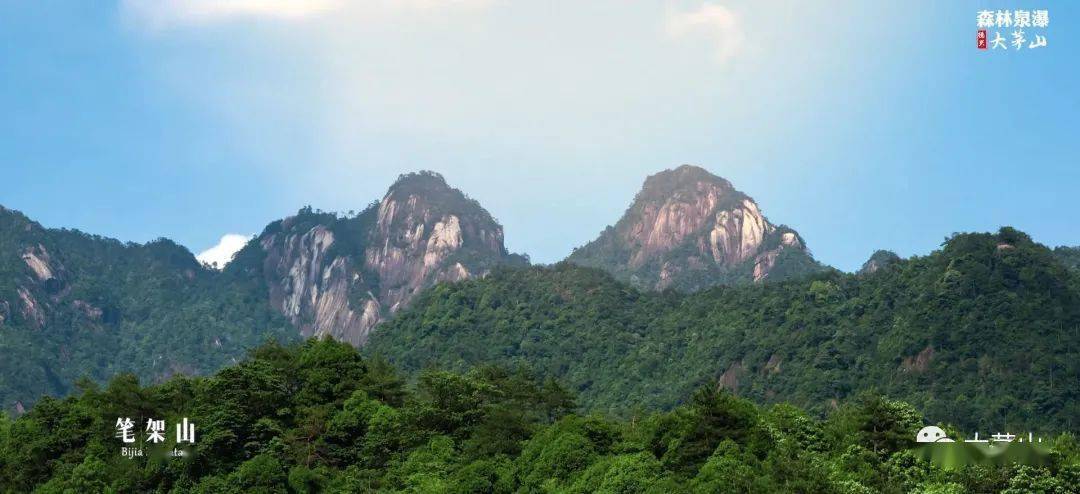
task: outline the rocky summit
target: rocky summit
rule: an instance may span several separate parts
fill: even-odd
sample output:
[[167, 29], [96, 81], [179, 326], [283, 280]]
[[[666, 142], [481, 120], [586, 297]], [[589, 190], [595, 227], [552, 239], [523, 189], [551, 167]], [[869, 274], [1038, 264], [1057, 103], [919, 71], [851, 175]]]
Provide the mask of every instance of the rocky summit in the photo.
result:
[[733, 187], [731, 183], [698, 167], [686, 165], [649, 176], [622, 218], [612, 227], [605, 229], [597, 239], [574, 251], [566, 260], [579, 265], [602, 268], [640, 288], [694, 290], [720, 284], [784, 279], [825, 269], [811, 257], [801, 236], [793, 229], [769, 222], [753, 199]]
[[902, 260], [896, 253], [886, 250], [877, 250], [860, 268], [856, 273], [865, 275], [872, 274], [893, 265]]
[[475, 201], [448, 185], [442, 176], [431, 171], [402, 175], [380, 201], [354, 216], [342, 217], [305, 208], [295, 215], [273, 223], [239, 253], [228, 269], [262, 276], [269, 290], [270, 304], [300, 329], [304, 336], [328, 335], [357, 346], [363, 345], [375, 325], [403, 307], [421, 290], [440, 281], [457, 281], [483, 275], [497, 264], [527, 264], [524, 257], [508, 253], [504, 245], [502, 227]]

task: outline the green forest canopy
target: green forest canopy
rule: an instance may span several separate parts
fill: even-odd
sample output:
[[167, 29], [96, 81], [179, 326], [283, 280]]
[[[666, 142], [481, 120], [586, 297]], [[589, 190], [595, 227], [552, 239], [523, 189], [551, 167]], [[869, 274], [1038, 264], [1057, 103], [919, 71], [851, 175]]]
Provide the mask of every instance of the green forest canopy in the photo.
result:
[[[819, 420], [790, 405], [759, 406], [710, 386], [700, 389], [673, 411], [638, 415], [619, 421], [596, 415], [577, 415], [572, 395], [553, 382], [491, 366], [477, 367], [463, 374], [429, 369], [409, 387], [386, 362], [363, 358], [347, 344], [315, 339], [290, 346], [269, 344], [252, 351], [250, 357], [209, 377], [174, 377], [158, 385], [141, 386], [132, 374], [118, 376], [101, 389], [86, 380], [77, 396], [43, 399], [29, 412], [13, 421], [0, 415], [0, 492], [252, 492], [275, 493], [346, 492], [485, 493], [763, 493], [786, 492], [821, 493], [1076, 493], [1080, 482], [1080, 447], [1071, 435], [1054, 437], [1048, 465], [940, 469], [909, 450], [924, 419], [912, 406], [865, 393]], [[197, 439], [188, 456], [124, 458], [114, 425], [118, 417], [166, 419], [170, 426], [184, 416], [197, 426]], [[176, 437], [170, 432], [161, 450], [173, 449]]]
[[463, 371], [477, 364], [493, 363], [513, 368], [520, 366], [571, 387], [585, 409], [626, 417], [638, 410], [673, 409], [700, 386], [717, 383], [758, 403], [792, 402], [819, 415], [861, 391], [871, 390], [912, 403], [932, 420], [951, 422], [970, 430], [1007, 429], [1074, 430], [1080, 407], [1080, 273], [1066, 268], [1053, 252], [1013, 229], [1005, 228], [996, 234], [958, 234], [946, 240], [941, 249], [927, 256], [898, 261], [868, 276], [828, 272], [803, 280], [750, 286], [720, 287], [690, 295], [642, 292], [616, 281], [601, 271], [568, 265], [498, 270], [486, 278], [434, 287], [405, 311], [378, 329], [364, 352], [383, 356], [411, 374], [432, 367]]

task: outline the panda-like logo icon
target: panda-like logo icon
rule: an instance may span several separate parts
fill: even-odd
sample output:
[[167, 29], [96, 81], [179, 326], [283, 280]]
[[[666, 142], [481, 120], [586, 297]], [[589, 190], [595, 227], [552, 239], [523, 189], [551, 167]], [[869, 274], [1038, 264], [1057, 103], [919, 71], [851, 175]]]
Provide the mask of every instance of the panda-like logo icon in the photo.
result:
[[952, 439], [948, 438], [944, 431], [940, 427], [934, 426], [926, 426], [919, 430], [917, 434], [916, 441], [919, 443], [954, 442]]

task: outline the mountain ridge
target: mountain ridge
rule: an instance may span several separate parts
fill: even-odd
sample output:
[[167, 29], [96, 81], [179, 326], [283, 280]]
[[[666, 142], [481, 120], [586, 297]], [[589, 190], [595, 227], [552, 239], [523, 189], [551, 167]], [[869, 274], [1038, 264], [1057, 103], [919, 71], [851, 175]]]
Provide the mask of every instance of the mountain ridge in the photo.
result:
[[212, 371], [243, 356], [245, 349], [271, 339], [290, 342], [296, 333], [267, 307], [249, 301], [260, 298], [260, 287], [201, 266], [187, 249], [166, 238], [140, 244], [86, 234], [77, 230], [44, 228], [21, 213], [8, 209], [0, 210], [0, 407], [18, 413], [42, 395], [66, 395], [83, 376], [98, 382], [120, 372], [134, 372], [151, 382], [176, 373], [192, 374]]
[[199, 263], [189, 250], [165, 238], [139, 245], [71, 230], [45, 228], [19, 212], [0, 206], [0, 407], [19, 413], [40, 396], [68, 394], [82, 376], [98, 382], [119, 372], [134, 372], [153, 382], [175, 373], [200, 374], [218, 369], [269, 338], [281, 341], [327, 335], [359, 347], [378, 323], [406, 305], [418, 292], [435, 283], [481, 276], [497, 264], [527, 264], [527, 258], [506, 251], [501, 227], [481, 206], [431, 171], [401, 175], [384, 197], [355, 216], [341, 216], [304, 207], [295, 215], [269, 223], [260, 235], [249, 242], [220, 271]]
[[931, 419], [979, 429], [1008, 426], [1072, 428], [1079, 413], [1076, 383], [1080, 381], [1080, 275], [1064, 265], [1052, 251], [1007, 226], [996, 233], [956, 234], [931, 254], [899, 260], [871, 275], [830, 271], [781, 282], [717, 287], [694, 293], [641, 291], [616, 280], [606, 271], [569, 264], [496, 271], [487, 278], [433, 288], [379, 332], [362, 351], [387, 358], [410, 373], [427, 368], [463, 369], [480, 363], [519, 366], [557, 380], [576, 392], [586, 409], [623, 416], [640, 409], [669, 409], [698, 386], [716, 386], [763, 403], [787, 402], [824, 414], [846, 398], [871, 389], [916, 404]]
[[[554, 374], [586, 386], [595, 370], [621, 366], [622, 378], [653, 387], [640, 389], [618, 380], [610, 388], [627, 396], [656, 393], [654, 405], [667, 406], [665, 389], [712, 381], [764, 401], [780, 395], [812, 400], [811, 408], [824, 406], [820, 380], [842, 385], [839, 369], [867, 373], [855, 351], [877, 351], [873, 377], [845, 385], [858, 388], [875, 379], [890, 383], [895, 373], [926, 376], [961, 343], [945, 327], [965, 328], [964, 338], [982, 338], [971, 320], [997, 331], [997, 341], [1013, 337], [987, 317], [998, 314], [1011, 324], [1038, 325], [1049, 334], [1074, 325], [1075, 310], [1047, 294], [1076, 295], [1076, 248], [1045, 249], [1017, 230], [955, 236], [930, 256], [886, 260], [888, 268], [850, 275], [823, 268], [811, 258], [799, 234], [768, 222], [749, 197], [701, 168], [685, 167], [651, 176], [636, 203], [660, 224], [620, 219], [622, 232], [643, 225], [637, 251], [625, 251], [627, 263], [640, 252], [639, 269], [718, 252], [733, 262], [730, 272], [703, 270], [696, 279], [676, 270], [665, 287], [630, 279], [609, 266], [576, 271], [571, 260], [553, 267], [524, 269], [529, 259], [506, 251], [501, 225], [476, 202], [431, 171], [402, 175], [382, 197], [354, 216], [303, 208], [295, 215], [270, 223], [219, 272], [199, 264], [188, 250], [165, 238], [139, 245], [69, 230], [44, 228], [18, 212], [0, 208], [0, 407], [19, 412], [40, 395], [69, 393], [81, 375], [99, 381], [118, 372], [132, 371], [152, 381], [177, 373], [198, 374], [216, 370], [267, 338], [284, 341], [324, 335], [362, 347], [373, 336], [385, 342], [370, 351], [393, 351], [418, 363], [435, 350], [467, 362], [486, 355], [495, 361], [516, 354], [515, 365], [541, 354], [586, 357], [606, 348], [623, 348], [623, 353], [603, 356], [591, 370], [574, 361]], [[978, 359], [957, 364], [1007, 376], [1006, 365]], [[775, 256], [764, 283], [752, 283], [760, 257]], [[589, 336], [576, 335], [578, 311], [587, 307]], [[698, 367], [669, 377], [671, 359], [681, 359]], [[794, 368], [810, 381], [781, 379], [779, 388], [761, 377], [790, 375]], [[1019, 336], [1034, 351], [1071, 351]], [[465, 325], [457, 317], [486, 308], [501, 311], [499, 317], [479, 313]], [[452, 339], [498, 329], [466, 347]], [[1049, 373], [1075, 372], [1057, 357], [1048, 366]], [[655, 288], [698, 289], [698, 295], [658, 292]], [[585, 387], [583, 396], [602, 407], [606, 399]], [[376, 331], [375, 326], [400, 312], [404, 318]], [[472, 300], [473, 307], [460, 307], [439, 298]], [[565, 273], [567, 285], [543, 273]], [[911, 393], [910, 383], [898, 382], [898, 392]], [[752, 249], [739, 250], [748, 231]], [[711, 328], [712, 333], [686, 333], [691, 328]], [[1027, 303], [1048, 296], [1037, 310]]]

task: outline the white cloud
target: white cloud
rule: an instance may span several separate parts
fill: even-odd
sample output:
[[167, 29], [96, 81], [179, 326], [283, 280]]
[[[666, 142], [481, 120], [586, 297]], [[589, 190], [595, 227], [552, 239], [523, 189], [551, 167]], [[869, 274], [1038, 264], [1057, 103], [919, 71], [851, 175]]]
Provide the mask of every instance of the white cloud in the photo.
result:
[[716, 56], [719, 61], [726, 61], [740, 54], [745, 44], [745, 38], [739, 18], [734, 12], [724, 6], [710, 3], [704, 3], [696, 10], [685, 12], [669, 12], [666, 27], [668, 34], [676, 38], [700, 36], [708, 39], [716, 45]]
[[223, 268], [227, 263], [231, 261], [236, 252], [240, 250], [247, 243], [251, 237], [239, 234], [234, 234], [230, 233], [222, 236], [218, 244], [198, 254], [195, 258], [200, 262], [212, 265], [216, 265], [218, 269]]
[[139, 26], [153, 31], [161, 30], [182, 25], [198, 25], [245, 18], [267, 18], [285, 20], [296, 20], [321, 15], [341, 8], [343, 4], [342, 0], [121, 0], [121, 11], [130, 20]]
[[474, 7], [488, 4], [491, 0], [363, 0], [352, 2], [341, 0], [121, 0], [120, 11], [125, 18], [137, 27], [149, 31], [161, 31], [184, 26], [202, 26], [236, 20], [260, 20], [301, 21], [321, 18], [330, 15], [342, 15], [346, 12], [366, 14], [360, 17], [373, 17], [380, 13], [395, 11], [431, 11], [444, 7]]

